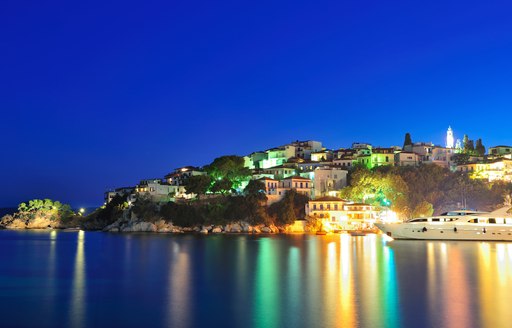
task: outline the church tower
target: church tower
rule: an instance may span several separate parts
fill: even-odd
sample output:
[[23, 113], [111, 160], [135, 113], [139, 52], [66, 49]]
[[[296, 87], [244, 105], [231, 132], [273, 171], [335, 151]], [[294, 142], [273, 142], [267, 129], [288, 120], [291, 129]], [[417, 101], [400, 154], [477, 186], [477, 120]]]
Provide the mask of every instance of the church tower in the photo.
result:
[[453, 132], [451, 128], [451, 126], [450, 125], [447, 131], [446, 142], [446, 148], [454, 148], [454, 139]]

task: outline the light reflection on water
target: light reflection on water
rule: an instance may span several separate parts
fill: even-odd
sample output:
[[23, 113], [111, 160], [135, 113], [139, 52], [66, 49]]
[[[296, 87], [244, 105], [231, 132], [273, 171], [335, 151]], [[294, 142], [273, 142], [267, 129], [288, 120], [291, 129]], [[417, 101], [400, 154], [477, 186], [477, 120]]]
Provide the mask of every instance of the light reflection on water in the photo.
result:
[[509, 309], [512, 299], [512, 243], [419, 241], [390, 241], [382, 236], [353, 237], [349, 235], [310, 236], [306, 235], [274, 236], [224, 235], [214, 236], [134, 234], [130, 235], [78, 232], [26, 232], [0, 231], [0, 316], [5, 326], [80, 327], [137, 326], [143, 325], [161, 327], [319, 327], [507, 327], [512, 319], [512, 313]]

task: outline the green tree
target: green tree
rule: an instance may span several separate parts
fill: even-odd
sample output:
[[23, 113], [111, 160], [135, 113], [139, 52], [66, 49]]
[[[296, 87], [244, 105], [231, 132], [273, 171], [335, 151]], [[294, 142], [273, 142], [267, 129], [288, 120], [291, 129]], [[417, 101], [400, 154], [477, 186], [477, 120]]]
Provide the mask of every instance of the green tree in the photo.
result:
[[296, 220], [305, 218], [305, 204], [309, 199], [307, 196], [299, 194], [293, 189], [288, 191], [287, 191], [283, 198], [279, 201], [270, 205], [269, 209], [269, 213], [273, 218], [277, 224], [292, 224]]
[[212, 192], [216, 193], [220, 193], [224, 194], [230, 192], [233, 186], [233, 182], [227, 178], [222, 178], [222, 179], [215, 181], [211, 189]]
[[251, 175], [251, 170], [245, 167], [244, 166], [244, 161], [243, 157], [232, 155], [224, 156], [217, 158], [209, 165], [205, 167], [206, 172], [216, 181], [221, 180], [225, 178], [232, 182], [232, 186], [235, 188], [239, 187], [243, 181], [248, 181]]

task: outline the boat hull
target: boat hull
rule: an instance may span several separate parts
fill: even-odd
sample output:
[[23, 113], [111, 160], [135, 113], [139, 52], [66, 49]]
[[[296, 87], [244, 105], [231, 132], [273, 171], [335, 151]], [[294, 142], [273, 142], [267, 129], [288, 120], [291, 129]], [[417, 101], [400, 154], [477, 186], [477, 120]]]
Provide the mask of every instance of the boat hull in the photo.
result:
[[448, 225], [444, 224], [410, 223], [376, 223], [375, 225], [385, 234], [394, 239], [425, 240], [463, 240], [486, 241], [512, 241], [512, 227], [503, 225], [477, 224], [456, 224]]

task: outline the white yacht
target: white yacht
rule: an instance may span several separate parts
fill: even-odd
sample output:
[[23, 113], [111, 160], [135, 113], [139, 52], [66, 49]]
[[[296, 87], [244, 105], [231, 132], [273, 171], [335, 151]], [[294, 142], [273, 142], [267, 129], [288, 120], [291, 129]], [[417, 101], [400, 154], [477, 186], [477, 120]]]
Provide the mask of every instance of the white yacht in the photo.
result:
[[426, 218], [417, 218], [401, 223], [375, 223], [376, 226], [384, 233], [394, 239], [447, 240], [468, 240], [491, 241], [512, 241], [512, 215], [510, 207], [505, 207], [492, 212], [483, 212], [463, 210], [447, 212], [440, 215]]

